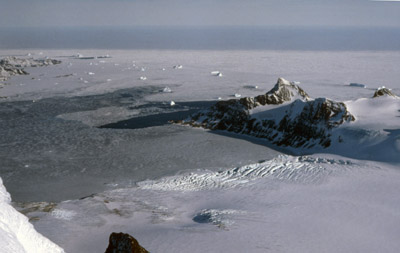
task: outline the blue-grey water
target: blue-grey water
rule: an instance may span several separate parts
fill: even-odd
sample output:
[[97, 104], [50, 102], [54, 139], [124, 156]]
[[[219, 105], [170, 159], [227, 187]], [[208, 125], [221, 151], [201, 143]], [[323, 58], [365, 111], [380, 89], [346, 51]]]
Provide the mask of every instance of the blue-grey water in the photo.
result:
[[211, 50], [315, 50], [400, 50], [400, 28], [326, 28], [304, 27], [287, 27], [283, 28], [271, 27], [94, 27], [71, 28], [63, 27], [61, 28], [0, 28], [0, 49], [107, 49], [172, 49]]

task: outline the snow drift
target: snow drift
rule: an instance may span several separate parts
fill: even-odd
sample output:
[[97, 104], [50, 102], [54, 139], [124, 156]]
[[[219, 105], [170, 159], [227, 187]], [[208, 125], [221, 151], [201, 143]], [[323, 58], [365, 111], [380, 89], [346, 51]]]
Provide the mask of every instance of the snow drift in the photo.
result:
[[34, 229], [33, 225], [29, 223], [28, 218], [17, 211], [11, 206], [11, 197], [4, 187], [1, 177], [0, 180], [0, 246], [1, 252], [26, 253], [32, 252], [33, 253], [58, 253], [64, 252], [64, 250], [40, 234]]

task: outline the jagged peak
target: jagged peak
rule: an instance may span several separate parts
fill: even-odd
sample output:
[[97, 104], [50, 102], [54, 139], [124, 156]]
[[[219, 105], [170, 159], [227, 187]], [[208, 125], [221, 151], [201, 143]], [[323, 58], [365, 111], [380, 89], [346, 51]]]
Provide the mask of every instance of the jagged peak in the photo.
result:
[[277, 85], [290, 85], [291, 83], [291, 82], [281, 77], [279, 77], [277, 83]]
[[294, 97], [295, 98], [299, 98], [306, 101], [310, 100], [310, 98], [306, 92], [301, 88], [298, 85], [294, 84], [283, 78], [278, 78], [278, 80], [274, 87], [264, 95], [256, 97], [257, 102], [258, 102], [262, 105], [264, 105], [263, 101], [262, 96], [267, 96], [268, 100], [267, 104], [281, 104], [288, 101], [292, 101]]

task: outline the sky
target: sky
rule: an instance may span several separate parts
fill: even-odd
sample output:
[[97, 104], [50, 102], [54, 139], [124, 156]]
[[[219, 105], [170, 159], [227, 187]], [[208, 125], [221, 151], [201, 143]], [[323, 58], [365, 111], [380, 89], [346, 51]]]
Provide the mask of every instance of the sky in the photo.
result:
[[66, 26], [70, 27], [81, 26], [228, 26], [303, 26], [388, 27], [400, 27], [400, 1], [342, 0], [0, 0], [0, 27], [37, 27]]

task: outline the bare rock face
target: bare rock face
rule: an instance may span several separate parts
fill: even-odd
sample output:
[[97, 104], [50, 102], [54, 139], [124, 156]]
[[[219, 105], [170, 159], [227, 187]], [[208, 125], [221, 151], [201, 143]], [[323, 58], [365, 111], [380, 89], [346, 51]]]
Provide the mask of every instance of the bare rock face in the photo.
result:
[[52, 65], [61, 63], [61, 61], [45, 58], [47, 59], [26, 59], [18, 58], [11, 56], [0, 60], [0, 81], [4, 81], [11, 77], [11, 76], [20, 75], [25, 75], [29, 74], [22, 68], [27, 67], [36, 67]]
[[392, 94], [391, 90], [385, 87], [381, 87], [379, 88], [375, 91], [375, 92], [373, 96], [373, 98], [383, 96], [387, 95], [385, 96], [399, 97], [397, 96], [393, 93]]
[[[348, 111], [344, 103], [322, 98], [312, 100], [300, 87], [280, 78], [274, 88], [265, 94], [252, 98], [246, 97], [239, 100], [231, 100], [218, 102], [209, 109], [201, 111], [185, 120], [177, 123], [186, 124], [196, 127], [201, 127], [214, 130], [224, 130], [253, 136], [266, 139], [279, 146], [285, 146], [311, 148], [316, 145], [324, 147], [329, 147], [331, 143], [331, 129], [344, 123], [355, 120], [354, 116]], [[290, 101], [294, 102], [283, 105], [278, 108], [267, 107], [263, 108], [263, 106], [272, 105], [278, 105]], [[258, 107], [257, 111], [251, 110]]]
[[113, 233], [110, 235], [108, 248], [107, 248], [105, 253], [148, 253], [148, 251], [139, 245], [138, 241], [133, 237], [128, 234], [122, 233]]

